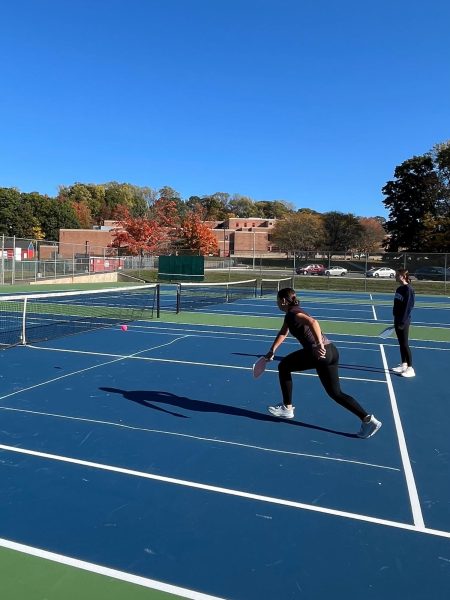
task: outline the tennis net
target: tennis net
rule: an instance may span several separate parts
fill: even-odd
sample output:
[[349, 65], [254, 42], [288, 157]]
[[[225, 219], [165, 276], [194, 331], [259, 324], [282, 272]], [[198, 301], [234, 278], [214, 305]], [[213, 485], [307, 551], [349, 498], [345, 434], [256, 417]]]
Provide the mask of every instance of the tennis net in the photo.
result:
[[287, 278], [273, 279], [261, 279], [260, 286], [260, 296], [262, 296], [273, 293], [273, 292], [277, 292], [281, 289], [286, 288], [293, 288], [294, 284], [294, 280], [292, 276]]
[[177, 303], [176, 312], [178, 313], [184, 310], [195, 310], [210, 305], [232, 302], [241, 298], [257, 297], [257, 280], [253, 279], [243, 281], [233, 282], [209, 283], [179, 283], [177, 286]]
[[120, 323], [125, 323], [139, 319], [149, 319], [159, 315], [160, 302], [159, 283], [139, 286], [131, 286], [94, 290], [28, 294], [9, 296], [0, 296], [0, 348], [42, 341], [70, 335], [89, 330], [106, 327]]

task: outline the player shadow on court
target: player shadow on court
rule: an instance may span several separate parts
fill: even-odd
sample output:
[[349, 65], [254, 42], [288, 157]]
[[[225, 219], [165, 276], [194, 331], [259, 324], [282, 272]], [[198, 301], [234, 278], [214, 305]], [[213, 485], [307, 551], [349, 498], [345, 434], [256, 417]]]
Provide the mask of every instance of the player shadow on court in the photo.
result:
[[296, 420], [284, 420], [262, 413], [243, 408], [205, 401], [197, 400], [163, 391], [143, 390], [124, 390], [116, 388], [100, 387], [100, 390], [110, 393], [122, 395], [125, 399], [149, 408], [166, 413], [179, 418], [190, 418], [189, 416], [167, 409], [159, 405], [166, 405], [172, 407], [194, 412], [213, 413], [218, 413], [268, 422], [282, 423], [286, 425], [303, 427], [304, 428], [317, 430], [349, 438], [357, 437], [356, 434], [340, 431], [306, 423]]
[[[339, 369], [346, 370], [350, 370], [365, 371], [375, 373], [385, 373], [385, 369], [381, 367], [377, 367], [366, 365], [356, 365], [341, 363], [339, 363]], [[236, 352], [231, 353], [237, 356], [244, 356], [253, 357], [256, 359], [260, 358], [263, 355], [259, 354], [244, 353]], [[274, 362], [278, 361], [279, 362], [285, 357], [279, 357], [275, 356], [272, 360]]]

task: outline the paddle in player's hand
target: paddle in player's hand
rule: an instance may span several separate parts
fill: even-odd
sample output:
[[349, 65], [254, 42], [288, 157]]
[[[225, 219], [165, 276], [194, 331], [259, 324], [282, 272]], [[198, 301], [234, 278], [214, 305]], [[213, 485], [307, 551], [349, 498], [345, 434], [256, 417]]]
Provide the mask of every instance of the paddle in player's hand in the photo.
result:
[[386, 328], [378, 335], [382, 338], [385, 339], [390, 337], [394, 330], [394, 326], [390, 326]]
[[261, 356], [258, 360], [253, 366], [253, 376], [255, 379], [261, 376], [263, 373], [266, 367], [268, 360], [264, 357], [266, 356]]

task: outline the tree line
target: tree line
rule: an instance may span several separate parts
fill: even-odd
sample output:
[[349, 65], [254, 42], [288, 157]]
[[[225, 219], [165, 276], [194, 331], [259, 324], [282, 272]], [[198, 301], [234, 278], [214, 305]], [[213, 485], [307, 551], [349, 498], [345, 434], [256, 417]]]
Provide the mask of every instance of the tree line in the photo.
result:
[[[272, 240], [281, 250], [287, 251], [322, 249], [374, 251], [382, 245], [389, 251], [450, 252], [450, 141], [433, 146], [432, 150], [421, 156], [414, 156], [395, 168], [393, 180], [387, 182], [381, 190], [385, 197], [383, 203], [389, 212], [388, 220], [381, 217], [366, 218], [336, 211], [320, 213], [308, 208], [295, 209], [294, 205], [282, 200], [256, 201], [247, 196], [222, 192], [183, 199], [177, 191], [167, 185], [159, 190], [118, 182], [110, 182], [102, 184], [78, 183], [68, 186], [60, 186], [56, 198], [36, 192], [24, 193], [15, 188], [0, 188], [0, 235], [55, 241], [59, 239], [59, 228], [89, 228], [102, 225], [106, 219], [121, 222], [125, 232], [133, 230], [135, 236], [146, 248], [155, 247], [155, 240], [159, 239], [161, 244], [193, 244], [197, 250], [215, 245], [201, 222], [224, 220], [231, 217], [277, 219]], [[170, 226], [178, 237], [170, 239], [163, 232], [169, 216]], [[130, 232], [127, 239], [116, 238], [115, 242], [121, 246], [133, 244]], [[139, 227], [147, 231], [138, 234]]]
[[366, 253], [380, 251], [386, 235], [383, 225], [385, 220], [381, 217], [367, 218], [334, 211], [321, 214], [309, 209], [300, 209], [297, 213], [289, 215], [282, 220], [276, 222], [272, 235], [273, 242], [282, 250], [292, 254], [302, 251], [325, 250], [331, 251], [348, 252], [356, 250]]
[[390, 213], [385, 225], [387, 234], [386, 247], [389, 251], [397, 251], [403, 249], [413, 252], [450, 252], [450, 141], [436, 145], [428, 152], [423, 155], [413, 157], [405, 161], [395, 168], [393, 180], [387, 182], [381, 191], [385, 196], [383, 203]]

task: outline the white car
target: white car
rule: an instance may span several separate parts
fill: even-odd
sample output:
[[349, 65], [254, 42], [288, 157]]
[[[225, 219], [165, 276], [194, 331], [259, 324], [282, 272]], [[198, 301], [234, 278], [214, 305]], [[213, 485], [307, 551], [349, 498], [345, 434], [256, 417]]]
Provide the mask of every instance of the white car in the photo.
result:
[[373, 268], [366, 272], [366, 277], [382, 277], [395, 278], [396, 272], [395, 270], [387, 267], [381, 267], [379, 268]]
[[349, 271], [345, 268], [337, 266], [331, 266], [325, 270], [325, 275], [328, 276], [345, 276], [348, 272]]

